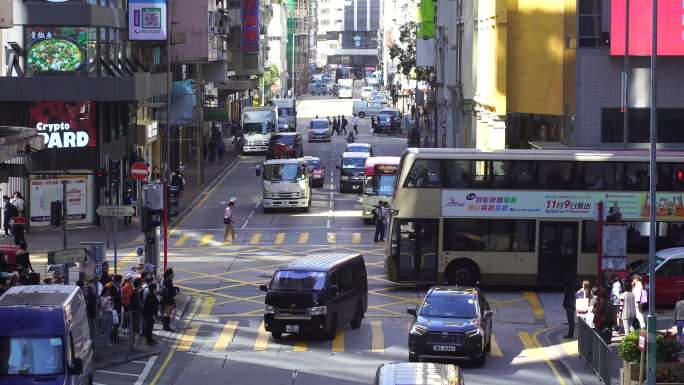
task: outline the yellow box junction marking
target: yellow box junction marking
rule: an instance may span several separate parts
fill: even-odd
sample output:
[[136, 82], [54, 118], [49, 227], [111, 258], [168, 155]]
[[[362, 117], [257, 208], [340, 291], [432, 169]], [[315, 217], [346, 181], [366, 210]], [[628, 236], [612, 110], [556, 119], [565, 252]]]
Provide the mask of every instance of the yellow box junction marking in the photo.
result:
[[331, 244], [335, 244], [336, 242], [336, 233], [332, 233], [331, 232], [327, 233], [327, 243]]
[[294, 350], [296, 352], [306, 352], [307, 350], [307, 342], [302, 340], [297, 340], [295, 345]]
[[286, 237], [286, 233], [282, 232], [278, 233], [277, 232], [274, 243], [277, 245], [282, 245], [284, 242]]
[[383, 331], [382, 322], [378, 320], [373, 320], [375, 321], [371, 321], [372, 337], [371, 351], [374, 353], [384, 353], [384, 335]]
[[255, 245], [260, 243], [262, 237], [262, 233], [257, 233], [253, 234], [250, 240], [250, 244]]
[[269, 336], [268, 332], [266, 332], [263, 320], [260, 324], [257, 336], [254, 347], [254, 351], [265, 351], [267, 347]]
[[213, 237], [213, 234], [206, 234], [205, 236], [204, 234], [199, 243], [199, 245], [200, 247], [205, 246], [211, 242]]
[[339, 330], [341, 331], [338, 331], [335, 337], [332, 342], [332, 351], [335, 352], [343, 352], [345, 348], [345, 333], [343, 330]]
[[361, 243], [361, 233], [353, 233], [352, 236], [352, 242], [353, 244], [357, 244]]
[[182, 234], [180, 238], [176, 240], [176, 241], [174, 245], [176, 247], [181, 247], [188, 241], [189, 237], [187, 234]]
[[230, 321], [225, 324], [222, 332], [220, 336], [216, 342], [213, 349], [214, 352], [221, 352], [226, 351], [228, 346], [232, 341], [234, 337], [236, 330], [238, 326], [238, 321]]
[[298, 243], [301, 244], [305, 244], [308, 242], [309, 238], [309, 233], [307, 232], [302, 232], [301, 234], [300, 232]]
[[[200, 324], [200, 322], [192, 321], [190, 327], [182, 337], [178, 344], [177, 351], [181, 352], [185, 352], [189, 351], [198, 332]], [[204, 297], [202, 307], [199, 316], [200, 318], [208, 316], [211, 312], [215, 301], [213, 297]]]

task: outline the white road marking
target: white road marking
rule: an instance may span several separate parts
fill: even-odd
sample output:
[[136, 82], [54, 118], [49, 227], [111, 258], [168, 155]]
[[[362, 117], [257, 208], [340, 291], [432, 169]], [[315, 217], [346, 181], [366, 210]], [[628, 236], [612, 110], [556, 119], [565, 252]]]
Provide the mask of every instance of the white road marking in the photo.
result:
[[255, 210], [252, 210], [248, 216], [248, 218], [244, 223], [241, 228], [243, 230], [245, 229], [249, 222], [252, 218], [255, 212]]
[[158, 356], [152, 356], [145, 365], [144, 369], [143, 370], [140, 374], [134, 385], [142, 385], [145, 381], [156, 360]]
[[103, 370], [97, 370], [97, 372], [109, 374], [119, 375], [123, 376], [138, 377], [138, 375], [129, 373], [119, 372]]

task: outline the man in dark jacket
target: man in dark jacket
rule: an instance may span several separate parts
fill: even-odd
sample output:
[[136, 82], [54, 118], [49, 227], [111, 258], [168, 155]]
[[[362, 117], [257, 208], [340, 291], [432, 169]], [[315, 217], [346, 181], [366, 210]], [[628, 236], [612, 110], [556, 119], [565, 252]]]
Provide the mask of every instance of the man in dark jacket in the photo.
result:
[[564, 338], [568, 339], [573, 338], [575, 326], [575, 283], [573, 278], [569, 276], [565, 280], [565, 286], [563, 300], [563, 306], [565, 310], [568, 323], [568, 334]]
[[156, 316], [159, 310], [159, 303], [157, 297], [157, 285], [154, 281], [148, 284], [148, 288], [145, 292], [143, 300], [143, 319], [144, 335], [149, 346], [157, 343], [153, 339], [153, 329]]
[[9, 236], [10, 227], [11, 220], [18, 215], [18, 209], [14, 205], [10, 203], [10, 198], [6, 194], [3, 198], [3, 225], [5, 236]]

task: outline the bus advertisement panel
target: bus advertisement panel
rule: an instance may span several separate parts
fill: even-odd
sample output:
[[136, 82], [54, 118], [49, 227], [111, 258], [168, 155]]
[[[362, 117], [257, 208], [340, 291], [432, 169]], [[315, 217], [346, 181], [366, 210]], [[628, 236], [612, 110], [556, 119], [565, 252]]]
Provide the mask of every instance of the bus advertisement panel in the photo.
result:
[[364, 185], [362, 198], [363, 210], [363, 218], [365, 223], [370, 223], [373, 216], [373, 210], [380, 200], [391, 204], [400, 157], [371, 157], [366, 160], [364, 172]]

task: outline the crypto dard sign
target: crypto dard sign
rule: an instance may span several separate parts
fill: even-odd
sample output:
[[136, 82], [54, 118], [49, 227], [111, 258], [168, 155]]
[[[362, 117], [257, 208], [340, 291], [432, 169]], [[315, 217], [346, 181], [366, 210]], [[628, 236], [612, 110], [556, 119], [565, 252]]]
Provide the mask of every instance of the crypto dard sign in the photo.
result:
[[32, 102], [29, 106], [29, 125], [37, 129], [39, 135], [43, 137], [45, 148], [51, 149], [96, 147], [97, 142], [97, 136], [95, 106], [94, 102]]

